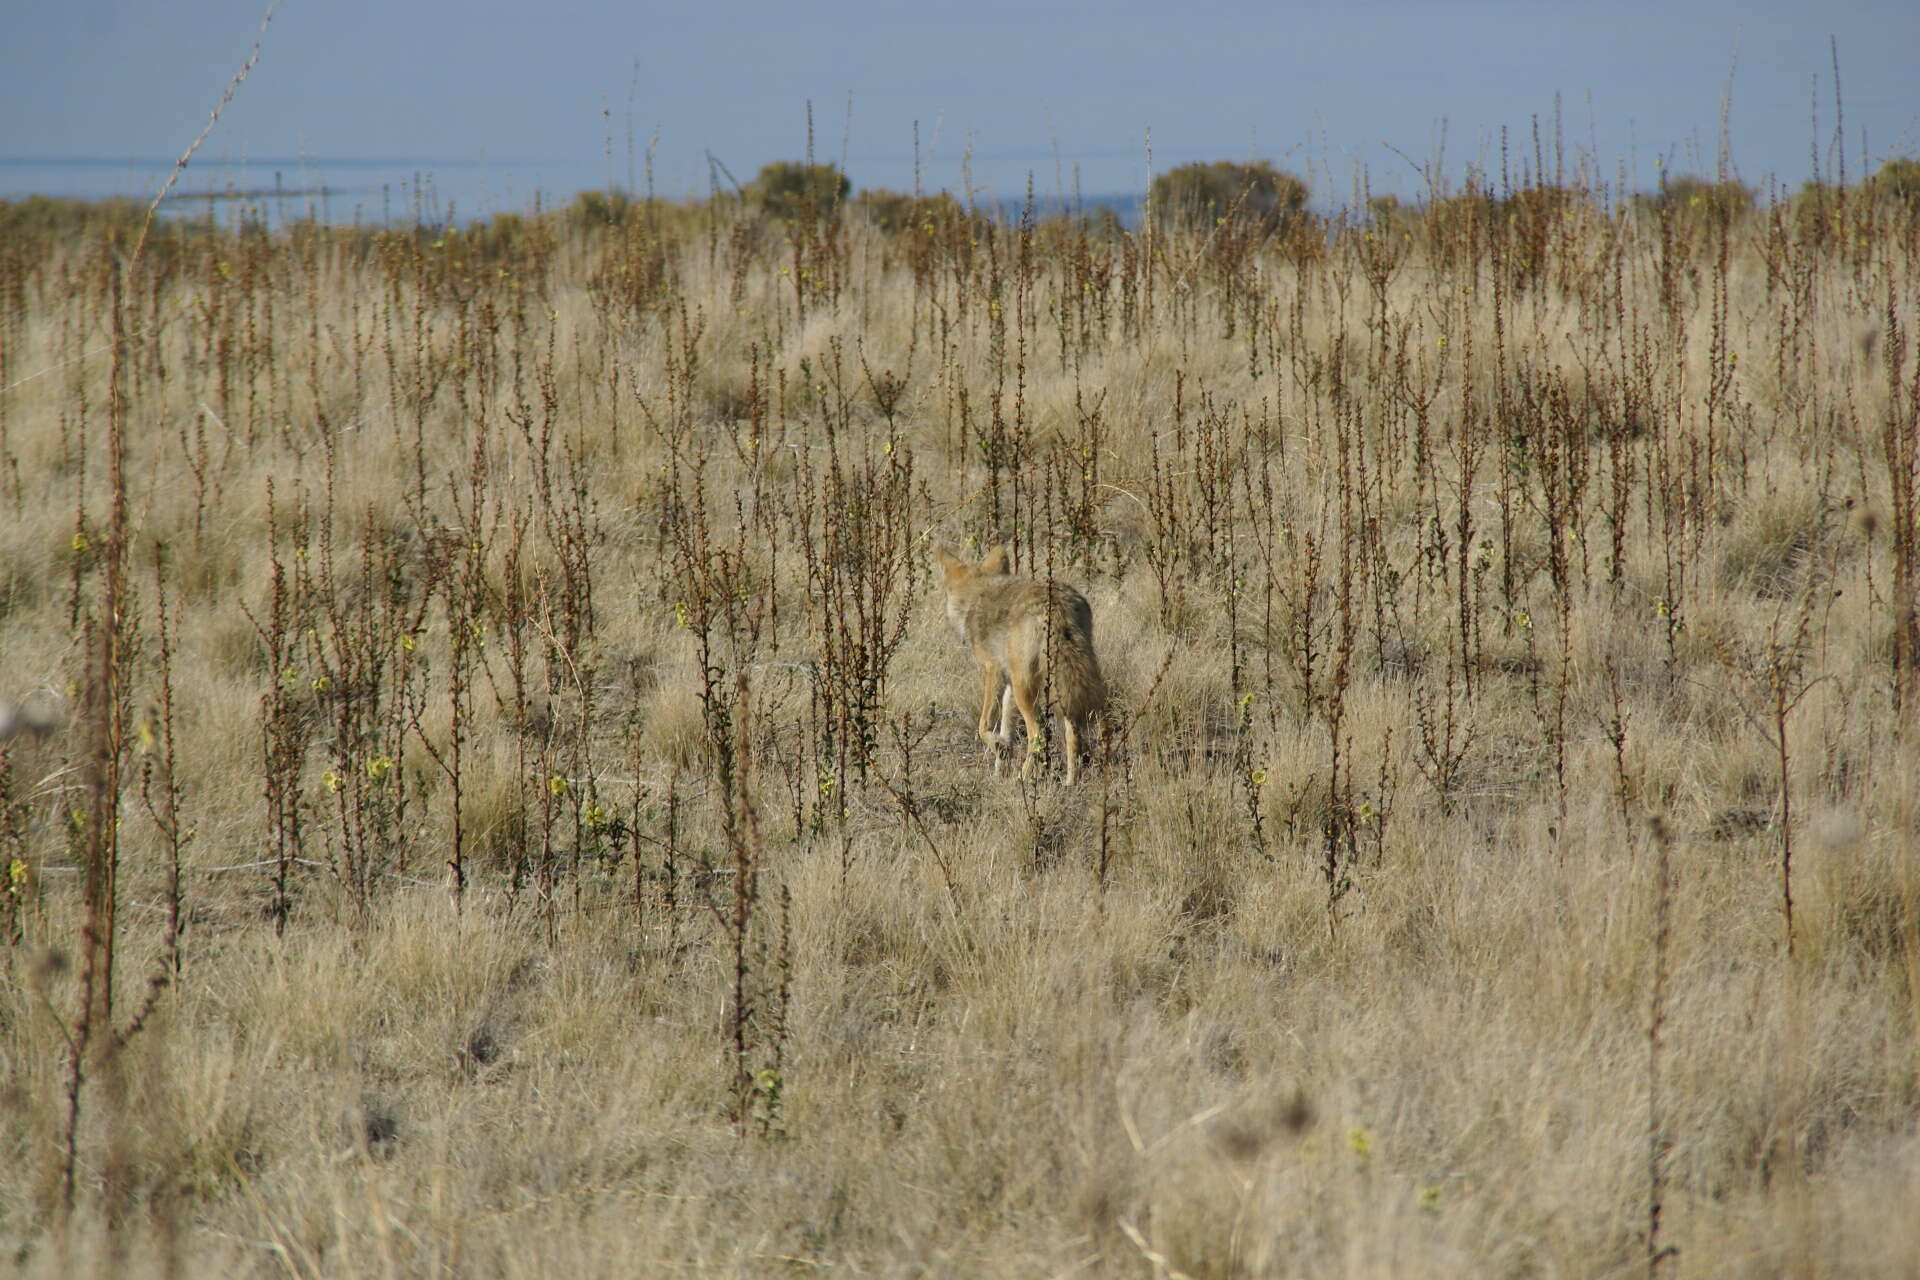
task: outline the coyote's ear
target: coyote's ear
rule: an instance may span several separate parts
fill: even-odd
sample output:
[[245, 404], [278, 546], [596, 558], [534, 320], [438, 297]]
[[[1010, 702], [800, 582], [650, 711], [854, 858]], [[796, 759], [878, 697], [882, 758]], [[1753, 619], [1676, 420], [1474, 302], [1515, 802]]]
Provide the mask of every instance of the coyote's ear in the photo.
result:
[[944, 573], [950, 578], [967, 569], [966, 563], [954, 555], [945, 546], [935, 548], [936, 560]]
[[980, 571], [985, 574], [1004, 574], [1008, 572], [1011, 555], [1010, 547], [1003, 543], [993, 548], [983, 559], [980, 566]]

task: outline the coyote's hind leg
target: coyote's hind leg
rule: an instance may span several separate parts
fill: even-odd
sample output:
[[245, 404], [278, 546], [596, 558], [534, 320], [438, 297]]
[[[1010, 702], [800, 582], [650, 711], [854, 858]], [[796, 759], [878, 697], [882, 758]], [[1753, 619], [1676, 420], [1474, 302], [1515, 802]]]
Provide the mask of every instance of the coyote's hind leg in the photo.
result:
[[[981, 705], [978, 737], [991, 759], [994, 775], [999, 776], [1004, 762], [1004, 750], [1010, 738], [1008, 701], [1011, 697], [1010, 687], [1003, 692], [1004, 676], [997, 663], [983, 663]], [[998, 727], [995, 724], [995, 702], [999, 703]]]
[[1006, 751], [1012, 740], [1012, 717], [1014, 713], [1014, 702], [1011, 684], [1003, 682], [999, 701], [998, 726], [994, 735], [993, 760], [995, 777], [1000, 776], [1005, 763]]
[[[1018, 707], [1027, 728], [1027, 743], [1021, 773], [1022, 778], [1031, 778], [1035, 761], [1045, 746], [1037, 703], [1038, 690], [1033, 683], [1010, 677], [1006, 698]], [[1010, 732], [1003, 702], [1002, 734], [1010, 738]]]

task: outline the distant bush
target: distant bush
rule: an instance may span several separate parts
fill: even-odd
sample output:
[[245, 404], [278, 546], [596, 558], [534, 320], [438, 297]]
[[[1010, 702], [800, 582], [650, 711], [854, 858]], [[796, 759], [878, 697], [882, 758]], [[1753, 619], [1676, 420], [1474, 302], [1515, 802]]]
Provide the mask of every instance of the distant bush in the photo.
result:
[[[117, 242], [124, 254], [145, 236], [143, 254], [148, 265], [164, 274], [178, 264], [182, 253], [218, 230], [210, 214], [188, 213], [180, 203], [171, 204], [147, 226], [147, 201], [121, 197], [93, 199], [36, 195], [15, 199], [0, 199], [0, 257], [17, 256], [20, 260], [51, 253], [55, 247]], [[265, 232], [259, 218], [240, 218], [233, 227], [242, 235], [253, 236]]]
[[1365, 204], [1368, 221], [1382, 228], [1393, 226], [1402, 221], [1410, 211], [1396, 195], [1384, 194], [1369, 197]]
[[1653, 214], [1696, 219], [1715, 219], [1731, 221], [1750, 211], [1756, 202], [1754, 189], [1735, 180], [1715, 180], [1693, 175], [1663, 176], [1660, 191], [1635, 197], [1635, 205]]
[[0, 200], [0, 240], [27, 239], [44, 240], [70, 236], [89, 236], [104, 230], [137, 234], [145, 219], [146, 206], [143, 202], [123, 197], [95, 200], [35, 195], [16, 200]]
[[1107, 206], [1090, 206], [1079, 212], [1063, 214], [1043, 219], [1039, 223], [1039, 228], [1062, 237], [1080, 234], [1082, 230], [1095, 239], [1110, 240], [1126, 234], [1126, 224], [1118, 212]]
[[1809, 244], [1857, 243], [1876, 234], [1876, 219], [1891, 218], [1897, 223], [1920, 217], [1920, 159], [1890, 158], [1877, 171], [1855, 187], [1814, 180], [1805, 182], [1787, 203], [1787, 212], [1798, 235]]
[[1403, 201], [1397, 195], [1383, 194], [1368, 198], [1365, 205], [1365, 229], [1378, 239], [1390, 239], [1396, 242], [1407, 241], [1422, 233], [1427, 213], [1423, 207]]
[[943, 191], [930, 196], [917, 196], [884, 188], [866, 188], [853, 200], [853, 207], [861, 212], [875, 227], [892, 234], [912, 229], [927, 234], [935, 234], [966, 219], [965, 210], [954, 197]]
[[1474, 180], [1456, 194], [1435, 194], [1422, 205], [1409, 205], [1393, 195], [1374, 196], [1366, 201], [1366, 222], [1372, 231], [1416, 238], [1436, 252], [1449, 252], [1483, 244], [1492, 239], [1537, 245], [1581, 210], [1592, 208], [1588, 194], [1578, 187], [1544, 184], [1518, 188], [1502, 198]]
[[1421, 220], [1430, 240], [1437, 244], [1461, 237], [1485, 236], [1485, 229], [1495, 218], [1498, 202], [1482, 191], [1471, 188], [1463, 194], [1449, 196], [1438, 196], [1428, 201], [1421, 211]]
[[1892, 201], [1912, 209], [1920, 210], [1920, 160], [1909, 158], [1889, 158], [1866, 184], [1876, 199]]
[[1207, 228], [1228, 217], [1253, 223], [1269, 230], [1279, 230], [1303, 212], [1310, 192], [1305, 182], [1265, 161], [1242, 163], [1221, 161], [1180, 166], [1154, 178], [1149, 191], [1149, 210], [1155, 219], [1177, 225]]
[[1849, 194], [1845, 187], [1810, 179], [1787, 201], [1787, 208], [1797, 235], [1810, 245], [1824, 245], [1838, 234], [1842, 214]]
[[1579, 189], [1562, 185], [1541, 184], [1518, 189], [1493, 203], [1494, 211], [1510, 224], [1524, 228], [1549, 224], [1558, 221], [1588, 201], [1586, 193]]
[[458, 256], [493, 264], [524, 262], [539, 263], [552, 251], [556, 219], [548, 216], [538, 218], [510, 211], [497, 213], [484, 220], [477, 220], [460, 229], [450, 229], [442, 236], [444, 247]]
[[764, 166], [746, 189], [747, 198], [773, 217], [792, 219], [808, 211], [816, 217], [832, 216], [852, 188], [849, 180], [836, 165], [774, 162]]
[[622, 223], [635, 202], [629, 193], [619, 188], [611, 187], [584, 190], [577, 193], [569, 210], [570, 218], [582, 226], [616, 225]]
[[[616, 187], [585, 190], [577, 193], [572, 202], [537, 219], [529, 217], [524, 228], [509, 222], [503, 224], [501, 235], [508, 236], [555, 217], [582, 228], [630, 228], [644, 223], [649, 229], [663, 234], [687, 232], [718, 207], [729, 213], [737, 208], [737, 199], [730, 194], [718, 194], [707, 200], [673, 200], [634, 194]], [[516, 217], [520, 215], [496, 215], [495, 222], [502, 216]]]

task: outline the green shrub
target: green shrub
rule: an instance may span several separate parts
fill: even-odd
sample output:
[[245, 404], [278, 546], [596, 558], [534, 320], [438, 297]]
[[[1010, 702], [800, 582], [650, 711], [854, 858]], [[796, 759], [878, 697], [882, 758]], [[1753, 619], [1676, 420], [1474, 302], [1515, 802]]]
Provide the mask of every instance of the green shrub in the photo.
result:
[[1716, 219], [1731, 221], [1750, 211], [1754, 207], [1755, 193], [1753, 188], [1734, 180], [1717, 181], [1698, 176], [1685, 174], [1669, 177], [1663, 176], [1660, 191], [1635, 197], [1635, 204], [1648, 212], [1692, 219]]
[[1062, 213], [1042, 218], [1036, 224], [1036, 236], [1045, 244], [1060, 244], [1072, 239], [1083, 232], [1092, 239], [1104, 241], [1114, 239], [1126, 234], [1126, 226], [1120, 215], [1112, 208], [1097, 205], [1087, 207], [1078, 212]]
[[1843, 187], [1809, 179], [1787, 202], [1787, 210], [1797, 235], [1808, 244], [1825, 244], [1835, 232], [1846, 193]]
[[1419, 205], [1412, 205], [1398, 196], [1368, 196], [1367, 201], [1367, 230], [1378, 236], [1389, 236], [1395, 240], [1408, 240], [1422, 227], [1428, 212]]
[[30, 238], [41, 241], [89, 237], [101, 231], [111, 231], [136, 236], [145, 219], [146, 205], [131, 198], [115, 197], [97, 200], [31, 195], [17, 200], [0, 200], [0, 239]]
[[1575, 188], [1550, 184], [1540, 184], [1514, 190], [1511, 194], [1494, 202], [1493, 207], [1496, 215], [1506, 221], [1509, 226], [1524, 230], [1544, 227], [1559, 221], [1586, 201], [1585, 193]]
[[1383, 194], [1369, 197], [1366, 201], [1367, 221], [1377, 229], [1398, 229], [1414, 212], [1395, 195]]
[[580, 191], [576, 196], [569, 211], [571, 218], [578, 224], [584, 226], [618, 225], [625, 220], [634, 203], [632, 196], [620, 188], [597, 188]]
[[1857, 243], [1886, 229], [1876, 230], [1876, 219], [1891, 218], [1897, 224], [1920, 215], [1920, 161], [1894, 157], [1883, 163], [1878, 171], [1854, 187], [1814, 180], [1806, 182], [1788, 203], [1787, 211], [1797, 234], [1810, 244]]
[[1477, 230], [1484, 236], [1484, 229], [1495, 217], [1499, 203], [1484, 192], [1470, 187], [1466, 192], [1458, 195], [1434, 197], [1423, 207], [1422, 217], [1432, 238], [1438, 241]]
[[1296, 218], [1304, 209], [1310, 192], [1304, 181], [1266, 161], [1243, 163], [1219, 161], [1180, 166], [1154, 178], [1149, 191], [1149, 209], [1155, 220], [1191, 227], [1210, 227], [1229, 217], [1277, 231]]
[[874, 226], [891, 234], [911, 229], [927, 234], [934, 234], [965, 219], [965, 211], [954, 197], [943, 191], [930, 196], [918, 196], [883, 188], [862, 189], [853, 204]]
[[759, 205], [770, 216], [790, 219], [809, 212], [816, 217], [832, 217], [851, 189], [849, 180], [836, 165], [774, 162], [763, 166], [746, 190], [748, 200]]
[[1920, 210], [1920, 160], [1909, 158], [1889, 158], [1866, 184], [1875, 199], [1881, 199], [1900, 204], [1912, 209]]

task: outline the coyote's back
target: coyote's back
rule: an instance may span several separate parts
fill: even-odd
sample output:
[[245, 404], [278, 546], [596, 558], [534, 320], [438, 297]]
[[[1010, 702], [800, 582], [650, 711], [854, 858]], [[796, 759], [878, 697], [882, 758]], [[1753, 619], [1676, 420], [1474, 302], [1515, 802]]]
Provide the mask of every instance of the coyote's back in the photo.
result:
[[[1011, 738], [1009, 703], [1018, 707], [1027, 727], [1029, 747], [1023, 775], [1027, 775], [1042, 741], [1040, 721], [1044, 710], [1058, 713], [1064, 730], [1068, 783], [1073, 783], [1096, 722], [1106, 705], [1107, 695], [1094, 647], [1091, 607], [1079, 592], [1063, 582], [1025, 579], [1008, 575], [1009, 549], [1003, 545], [991, 550], [976, 567], [943, 550], [937, 552], [945, 584], [947, 614], [957, 633], [967, 642], [981, 668], [982, 686], [979, 734], [999, 769], [1002, 751]], [[993, 714], [996, 701], [1001, 705], [996, 729]]]

